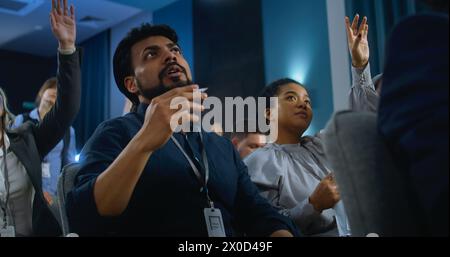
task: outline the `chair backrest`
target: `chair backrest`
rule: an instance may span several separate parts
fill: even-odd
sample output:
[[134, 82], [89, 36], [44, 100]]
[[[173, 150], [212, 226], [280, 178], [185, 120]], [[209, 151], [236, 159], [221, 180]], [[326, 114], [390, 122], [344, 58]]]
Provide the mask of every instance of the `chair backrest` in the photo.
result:
[[80, 164], [76, 163], [72, 163], [67, 165], [63, 168], [62, 172], [58, 180], [57, 192], [58, 196], [58, 205], [63, 235], [64, 237], [70, 233], [70, 227], [69, 225], [65, 207], [66, 201], [65, 202], [67, 193], [71, 191], [74, 186], [74, 181], [77, 174], [80, 168]]
[[324, 136], [324, 146], [328, 161], [335, 174], [341, 196], [345, 206], [353, 236], [365, 236], [372, 232], [382, 236], [416, 236], [419, 232], [416, 213], [411, 202], [414, 201], [408, 192], [405, 180], [399, 172], [393, 159], [382, 137], [377, 133], [377, 114], [345, 111], [336, 113], [325, 129]]

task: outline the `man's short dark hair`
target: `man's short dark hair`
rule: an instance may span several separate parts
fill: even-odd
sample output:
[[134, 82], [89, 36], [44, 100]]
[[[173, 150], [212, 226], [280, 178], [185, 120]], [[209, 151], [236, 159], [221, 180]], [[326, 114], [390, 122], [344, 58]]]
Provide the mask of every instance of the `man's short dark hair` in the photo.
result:
[[176, 44], [178, 43], [178, 37], [175, 31], [167, 25], [152, 25], [148, 23], [144, 23], [139, 27], [133, 28], [119, 44], [115, 52], [113, 60], [113, 70], [116, 83], [120, 91], [136, 106], [139, 104], [138, 96], [128, 91], [125, 86], [124, 81], [127, 76], [134, 76], [134, 70], [132, 62], [131, 48], [137, 43], [149, 37], [156, 36], [162, 36], [169, 39]]

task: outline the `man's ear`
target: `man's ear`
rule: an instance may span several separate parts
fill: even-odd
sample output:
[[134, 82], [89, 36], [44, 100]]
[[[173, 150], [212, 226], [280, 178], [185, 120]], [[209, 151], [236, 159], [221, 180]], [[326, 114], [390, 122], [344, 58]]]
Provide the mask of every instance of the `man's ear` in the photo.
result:
[[134, 94], [138, 93], [138, 89], [136, 80], [134, 76], [129, 76], [124, 79], [124, 83], [126, 88], [129, 92]]
[[270, 108], [266, 108], [265, 115], [266, 120], [269, 120], [270, 122], [271, 118], [271, 109]]
[[237, 147], [240, 142], [237, 136], [234, 136], [231, 140], [231, 141], [235, 148], [236, 147]]

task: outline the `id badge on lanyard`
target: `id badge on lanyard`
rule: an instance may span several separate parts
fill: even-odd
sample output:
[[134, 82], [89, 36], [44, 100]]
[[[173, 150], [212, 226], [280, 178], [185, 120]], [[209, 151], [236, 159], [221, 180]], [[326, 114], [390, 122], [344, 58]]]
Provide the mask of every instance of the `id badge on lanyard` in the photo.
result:
[[[220, 209], [214, 207], [214, 204], [209, 195], [207, 185], [209, 174], [209, 167], [205, 149], [205, 146], [203, 145], [202, 154], [203, 161], [205, 170], [205, 178], [204, 181], [197, 167], [194, 163], [192, 159], [186, 152], [176, 138], [172, 135], [171, 139], [183, 154], [189, 163], [198, 180], [203, 185], [202, 192], [203, 190], [206, 194], [210, 208], [204, 208], [204, 216], [209, 238], [210, 237], [226, 237], [225, 229], [224, 227], [222, 215]], [[203, 144], [203, 136], [200, 132], [200, 137]]]
[[205, 220], [209, 237], [226, 237], [222, 216], [220, 209], [214, 208], [205, 208], [204, 211]]

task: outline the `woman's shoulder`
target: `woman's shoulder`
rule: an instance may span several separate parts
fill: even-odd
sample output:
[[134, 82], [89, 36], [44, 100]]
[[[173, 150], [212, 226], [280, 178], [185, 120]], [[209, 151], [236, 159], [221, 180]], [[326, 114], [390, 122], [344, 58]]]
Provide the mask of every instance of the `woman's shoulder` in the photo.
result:
[[246, 165], [248, 169], [248, 172], [253, 182], [257, 184], [269, 185], [276, 186], [276, 182], [281, 175], [285, 169], [285, 166], [287, 162], [283, 156], [280, 156], [281, 151], [275, 146], [269, 144], [264, 147], [257, 150], [243, 160]]
[[324, 154], [323, 145], [323, 131], [322, 131], [313, 136], [305, 136], [301, 138], [301, 147], [310, 152], [316, 152], [314, 153]]
[[244, 159], [244, 163], [250, 168], [265, 169], [268, 167], [273, 168], [283, 165], [283, 161], [284, 163], [288, 157], [288, 153], [280, 146], [275, 144], [268, 144], [263, 147], [258, 149]]
[[247, 157], [246, 158], [245, 160], [257, 159], [262, 158], [273, 155], [278, 149], [271, 144], [268, 144], [256, 150]]

